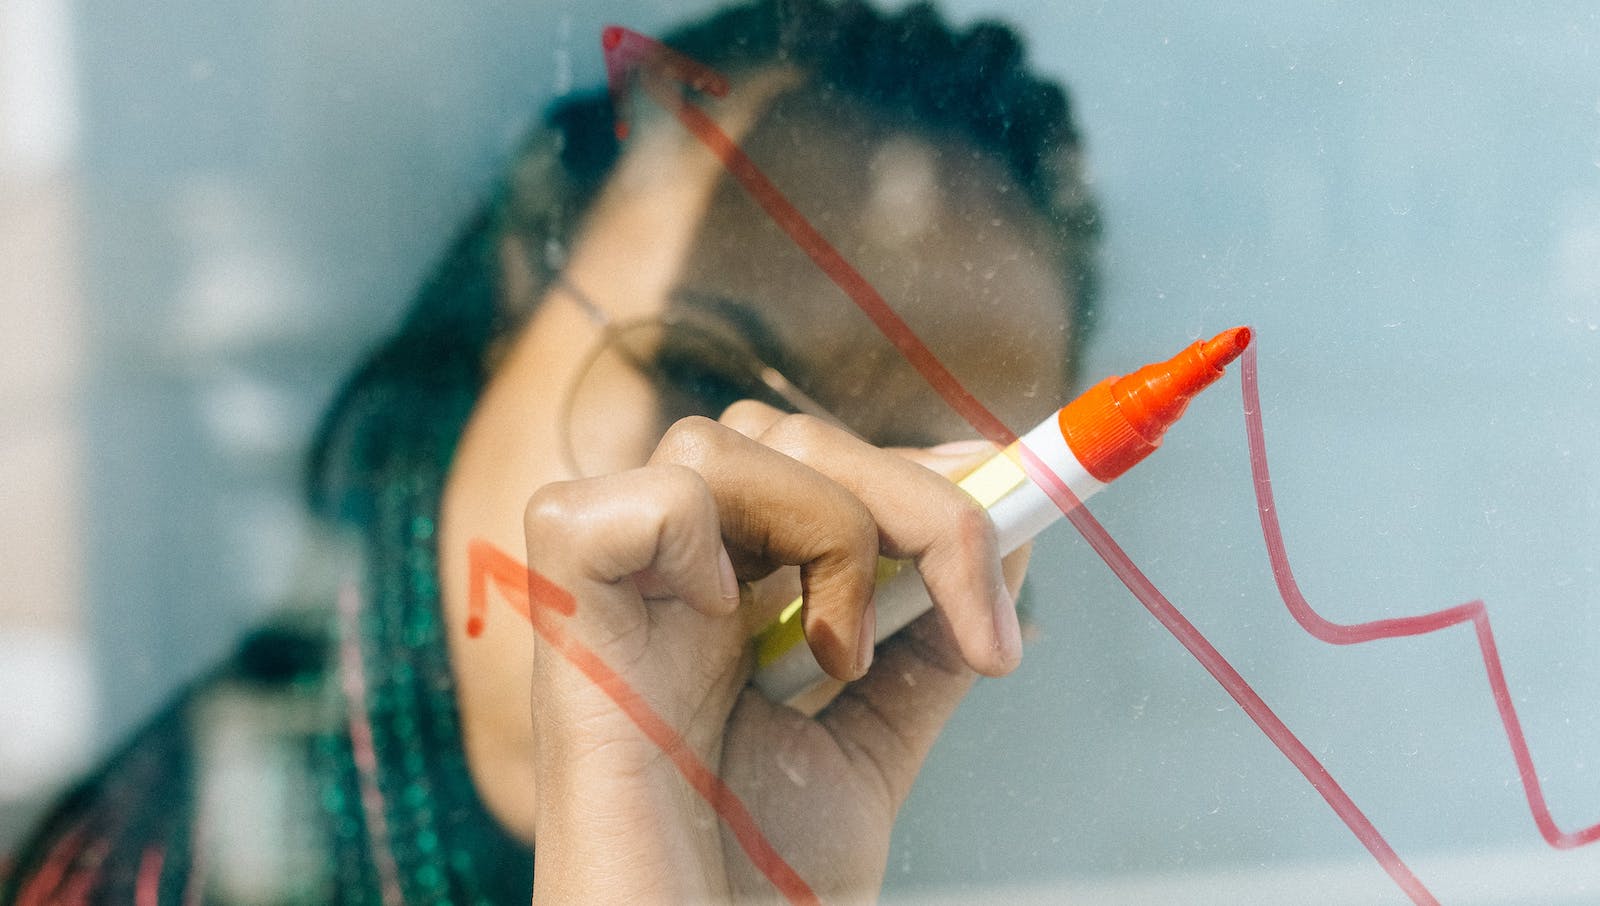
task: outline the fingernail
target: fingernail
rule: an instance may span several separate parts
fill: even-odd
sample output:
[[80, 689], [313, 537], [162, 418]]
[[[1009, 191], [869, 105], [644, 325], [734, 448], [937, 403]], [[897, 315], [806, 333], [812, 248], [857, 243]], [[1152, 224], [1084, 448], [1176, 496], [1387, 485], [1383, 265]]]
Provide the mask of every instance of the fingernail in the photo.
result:
[[875, 602], [870, 602], [861, 617], [858, 644], [855, 660], [855, 675], [859, 677], [865, 674], [870, 666], [874, 656], [876, 620]]
[[737, 601], [740, 595], [739, 584], [729, 555], [726, 549], [720, 549], [719, 563], [721, 592], [723, 599]]
[[940, 444], [930, 448], [928, 452], [936, 455], [947, 456], [965, 456], [994, 450], [995, 446], [987, 440], [979, 439], [971, 439]]
[[1005, 664], [1013, 668], [1020, 663], [1022, 656], [1022, 643], [1020, 623], [1016, 612], [1015, 601], [1007, 590], [1002, 586], [996, 599], [994, 621], [996, 648]]

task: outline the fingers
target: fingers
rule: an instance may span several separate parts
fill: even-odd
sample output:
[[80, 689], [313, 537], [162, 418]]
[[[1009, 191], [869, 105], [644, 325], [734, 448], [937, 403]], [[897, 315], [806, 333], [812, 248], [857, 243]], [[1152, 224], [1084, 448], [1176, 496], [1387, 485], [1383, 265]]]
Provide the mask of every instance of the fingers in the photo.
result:
[[[949, 621], [965, 663], [985, 675], [1002, 675], [1014, 669], [1021, 657], [1021, 636], [1012, 596], [1006, 587], [990, 519], [972, 498], [941, 475], [905, 457], [881, 450], [815, 418], [782, 414], [756, 402], [735, 403], [722, 418], [761, 443], [806, 464], [845, 488], [865, 505], [877, 527], [885, 556], [914, 559], [935, 605]], [[973, 456], [970, 451], [953, 457]]]
[[676, 597], [708, 616], [731, 614], [739, 604], [738, 585], [721, 538], [716, 503], [704, 480], [692, 470], [670, 464], [652, 469], [641, 469], [602, 478], [552, 483], [539, 488], [526, 506], [524, 520], [530, 566], [553, 578], [565, 574], [581, 581], [612, 585], [630, 577], [636, 579], [644, 597]]
[[734, 402], [720, 415], [719, 422], [750, 438], [757, 438], [770, 426], [787, 415], [774, 407], [756, 401], [747, 399]]
[[591, 578], [610, 583], [631, 576], [644, 597], [676, 595], [704, 614], [723, 614], [733, 606], [726, 561], [747, 578], [786, 564], [799, 564], [805, 603], [801, 625], [822, 669], [838, 679], [854, 679], [865, 673], [872, 659], [876, 609], [870, 608], [878, 554], [915, 561], [935, 606], [946, 616], [962, 662], [982, 673], [999, 676], [1015, 668], [1021, 656], [1020, 631], [987, 515], [967, 494], [928, 467], [948, 469], [961, 460], [981, 461], [984, 452], [958, 449], [915, 454], [921, 462], [874, 447], [816, 419], [784, 414], [750, 401], [730, 407], [721, 425], [706, 419], [684, 419], [670, 429], [645, 469], [619, 476], [548, 486], [529, 507], [529, 547], [571, 545], [583, 551]]
[[874, 585], [880, 531], [869, 508], [845, 487], [804, 464], [709, 419], [688, 418], [673, 425], [651, 459], [652, 464], [670, 463], [687, 467], [702, 477], [716, 504], [723, 534], [737, 563], [766, 572], [779, 565], [800, 564], [805, 605], [802, 617], [805, 632], [820, 665], [835, 678], [853, 679], [863, 675], [871, 658], [870, 620], [869, 603]]

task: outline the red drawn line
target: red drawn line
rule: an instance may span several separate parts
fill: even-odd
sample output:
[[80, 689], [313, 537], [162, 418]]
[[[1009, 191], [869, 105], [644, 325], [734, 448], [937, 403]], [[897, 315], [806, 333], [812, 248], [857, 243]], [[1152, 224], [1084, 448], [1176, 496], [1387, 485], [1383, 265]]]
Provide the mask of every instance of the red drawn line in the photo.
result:
[[1241, 382], [1250, 458], [1258, 512], [1274, 578], [1282, 598], [1295, 620], [1311, 635], [1330, 644], [1344, 645], [1432, 633], [1471, 621], [1494, 699], [1516, 764], [1532, 816], [1544, 840], [1555, 849], [1570, 849], [1600, 840], [1600, 823], [1575, 831], [1560, 831], [1552, 818], [1509, 690], [1484, 601], [1476, 600], [1432, 613], [1353, 624], [1337, 624], [1317, 614], [1300, 590], [1291, 570], [1275, 506], [1266, 454], [1255, 349], [1246, 349], [1241, 364]]
[[603, 28], [601, 40], [609, 94], [616, 114], [614, 129], [618, 141], [627, 139], [630, 131], [628, 122], [622, 111], [628, 109], [628, 92], [633, 72], [644, 70], [658, 73], [674, 81], [717, 97], [725, 96], [729, 89], [728, 81], [717, 71], [646, 36], [619, 26], [614, 25]]
[[104, 869], [104, 860], [109, 848], [109, 841], [101, 840], [89, 854], [90, 863], [72, 875], [69, 881], [51, 901], [52, 906], [63, 906], [68, 903], [77, 906], [89, 906], [90, 902], [89, 895], [99, 881]]
[[40, 906], [52, 902], [73, 863], [82, 854], [87, 834], [87, 819], [81, 821], [59, 839], [50, 849], [42, 865], [21, 889], [16, 902], [22, 906]]
[[696, 80], [726, 90], [725, 80], [704, 75], [710, 71], [652, 39], [617, 26], [608, 26], [602, 37], [612, 97], [622, 97], [632, 72], [642, 72], [641, 85], [716, 157], [762, 209], [869, 318], [931, 386], [939, 390], [949, 404], [984, 437], [1003, 448], [1016, 440], [1017, 435], [969, 393], [860, 273], [801, 214], [731, 138], [705, 112], [685, 99], [678, 86], [668, 83], [687, 70], [696, 74], [689, 85], [696, 88]]
[[376, 757], [367, 701], [367, 686], [361, 649], [359, 624], [360, 596], [353, 583], [347, 582], [340, 589], [338, 596], [338, 613], [341, 626], [340, 651], [340, 669], [342, 689], [348, 702], [348, 731], [351, 741], [369, 844], [379, 876], [382, 902], [386, 906], [403, 906], [404, 900], [397, 864], [389, 843], [385, 802], [377, 777]]
[[1310, 783], [1403, 891], [1418, 904], [1437, 904], [1435, 899], [1321, 762], [1247, 682], [1237, 670], [1177, 608], [1137, 566], [1103, 526], [1048, 466], [1024, 445], [1019, 445], [1025, 471], [1054, 501], [1099, 556], [1162, 626], [1168, 630], [1219, 684]]
[[758, 823], [732, 789], [693, 752], [683, 738], [640, 695], [596, 653], [564, 631], [553, 615], [571, 616], [576, 610], [575, 598], [569, 592], [486, 541], [476, 538], [469, 547], [469, 634], [475, 638], [484, 630], [487, 611], [487, 585], [490, 578], [513, 609], [530, 621], [538, 633], [614, 702], [671, 761], [688, 783], [720, 816], [752, 863], [789, 902], [799, 904], [820, 904], [818, 897], [761, 833]]
[[142, 855], [136, 879], [135, 896], [135, 906], [158, 906], [159, 887], [165, 856], [165, 847], [157, 844], [147, 846]]
[[[469, 588], [467, 633], [475, 639], [483, 632], [488, 611], [487, 584], [490, 579], [504, 592], [508, 603], [525, 619], [532, 621], [532, 614], [529, 608], [530, 597], [566, 616], [575, 614], [575, 603], [572, 596], [485, 540], [473, 538], [468, 549]], [[543, 583], [533, 590], [534, 581]]]
[[[649, 77], [648, 67], [666, 51], [657, 43], [624, 30], [629, 40], [603, 40], [608, 55], [616, 54], [620, 61], [606, 64], [614, 81], [631, 66], [646, 66], [645, 88], [718, 158], [752, 198], [863, 311], [945, 401], [984, 437], [1005, 447], [1018, 436], [971, 395], [857, 271], [809, 223], [710, 117], [660, 80]], [[1323, 797], [1397, 884], [1417, 903], [1437, 902], [1323, 765], [1196, 627], [1154, 586], [1066, 486], [1031, 451], [1022, 454], [1033, 480], [1044, 488], [1109, 567], [1150, 612], [1218, 682]]]

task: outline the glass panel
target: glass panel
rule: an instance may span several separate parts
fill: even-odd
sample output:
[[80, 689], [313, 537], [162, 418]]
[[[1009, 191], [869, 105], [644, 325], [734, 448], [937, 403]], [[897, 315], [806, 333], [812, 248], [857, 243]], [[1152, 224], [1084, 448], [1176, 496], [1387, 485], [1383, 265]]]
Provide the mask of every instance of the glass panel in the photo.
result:
[[[521, 705], [531, 663], [521, 517], [535, 489], [568, 476], [563, 443], [615, 471], [643, 459], [669, 403], [621, 377], [584, 385], [575, 370], [612, 326], [689, 319], [750, 352], [751, 362], [695, 362], [696, 344], [673, 346], [661, 369], [720, 402], [754, 378], [883, 447], [1024, 434], [1084, 389], [1242, 324], [1254, 346], [1172, 426], [1161, 449], [1087, 505], [1163, 599], [1139, 601], [1071, 524], [1048, 528], [1032, 553], [1017, 672], [977, 683], [934, 748], [892, 830], [882, 894], [887, 902], [1278, 903], [1586, 903], [1597, 897], [1600, 723], [1585, 705], [1600, 676], [1600, 481], [1600, 152], [1599, 23], [1587, 4], [1048, 4], [957, 0], [880, 25], [806, 1], [768, 17], [805, 79], [757, 65], [765, 46], [723, 25], [679, 34], [680, 58], [648, 41], [713, 11], [706, 2], [554, 3], [471, 11], [433, 4], [94, 4], [17, 0], [0, 9], [0, 406], [0, 567], [0, 873], [162, 903], [202, 886], [223, 902], [320, 902], [335, 885], [367, 887], [373, 899], [526, 899], [532, 807], [513, 792], [532, 738], [493, 736]], [[825, 428], [765, 437], [853, 494], [894, 487], [878, 513], [922, 513], [943, 488], [909, 494]], [[731, 460], [683, 447], [717, 494], [740, 475], [742, 501], [803, 482], [735, 442]], [[828, 835], [754, 805], [757, 833], [808, 880], [818, 839], [855, 840], [836, 811]], [[1251, 370], [1284, 557], [1268, 557], [1239, 388]], [[591, 551], [618, 532], [580, 530], [612, 505], [653, 513], [610, 475], [555, 537]], [[627, 141], [614, 145], [601, 31], [613, 21], [612, 62], [657, 74], [626, 86]], [[777, 774], [823, 802], [847, 777], [781, 749]], [[746, 592], [747, 634], [793, 599], [799, 580], [781, 573]], [[833, 500], [834, 487], [787, 498], [773, 531], [791, 531]], [[676, 683], [623, 673], [623, 685], [660, 712]], [[756, 580], [772, 549], [728, 541], [740, 579]], [[659, 604], [659, 565], [611, 576]], [[27, 842], [71, 782], [88, 776], [95, 786]], [[584, 416], [563, 440], [566, 398], [628, 424]], [[559, 271], [592, 298], [589, 306], [545, 290]], [[718, 67], [732, 93], [715, 99], [696, 59]], [[1027, 50], [1016, 70], [1011, 39], [976, 22], [1008, 22]], [[687, 791], [703, 821], [737, 822]], [[821, 623], [841, 653], [856, 627]], [[568, 630], [597, 606], [579, 589]], [[761, 438], [766, 416], [745, 414], [737, 427]]]

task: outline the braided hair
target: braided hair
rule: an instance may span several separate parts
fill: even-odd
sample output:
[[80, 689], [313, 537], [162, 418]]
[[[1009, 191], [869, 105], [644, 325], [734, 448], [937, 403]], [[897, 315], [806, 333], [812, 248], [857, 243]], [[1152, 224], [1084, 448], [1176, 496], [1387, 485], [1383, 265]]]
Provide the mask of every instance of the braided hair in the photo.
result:
[[[306, 745], [327, 861], [322, 898], [351, 903], [523, 903], [531, 886], [532, 853], [501, 828], [480, 801], [466, 768], [440, 598], [437, 526], [442, 492], [456, 444], [493, 367], [500, 341], [514, 334], [561, 265], [567, 247], [620, 155], [608, 97], [597, 91], [557, 102], [517, 155], [505, 178], [450, 246], [398, 329], [346, 380], [316, 432], [309, 459], [307, 494], [313, 513], [356, 534], [363, 564], [362, 607], [349, 610], [331, 639], [273, 626], [248, 638], [242, 654], [164, 713], [122, 755], [68, 798], [18, 860], [11, 881], [0, 881], [0, 902], [81, 891], [86, 900], [131, 902], [137, 888], [165, 902], [196, 897], [205, 829], [183, 812], [193, 810], [194, 699], [219, 682], [245, 681], [298, 689], [321, 683], [340, 714]], [[666, 44], [735, 78], [742, 72], [779, 62], [808, 74], [807, 88], [826, 101], [861, 105], [879, 119], [935, 138], [954, 136], [999, 162], [1057, 234], [1062, 273], [1073, 290], [1073, 341], [1080, 344], [1092, 312], [1097, 211], [1081, 177], [1080, 140], [1062, 89], [1027, 72], [1022, 44], [1008, 28], [988, 22], [955, 32], [925, 3], [886, 15], [857, 0], [759, 0], [715, 14], [663, 38]], [[534, 291], [514, 298], [501, 287], [498, 248], [507, 237], [520, 243], [533, 270]]]

